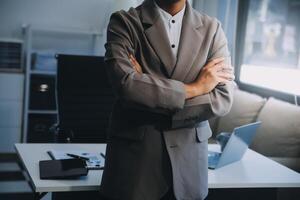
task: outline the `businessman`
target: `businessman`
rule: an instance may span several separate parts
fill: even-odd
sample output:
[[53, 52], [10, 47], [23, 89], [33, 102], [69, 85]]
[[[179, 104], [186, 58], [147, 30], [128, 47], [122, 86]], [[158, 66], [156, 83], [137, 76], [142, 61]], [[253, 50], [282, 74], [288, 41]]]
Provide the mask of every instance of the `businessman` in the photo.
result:
[[222, 116], [229, 112], [232, 104], [234, 74], [230, 62], [230, 57], [225, 36], [220, 24], [217, 20], [194, 10], [186, 0], [146, 0], [136, 8], [131, 8], [128, 12], [120, 11], [112, 14], [107, 31], [106, 55], [105, 56], [107, 72], [115, 93], [117, 97], [110, 120], [109, 137], [106, 152], [106, 161], [100, 189], [101, 193], [108, 199], [131, 200], [203, 200], [208, 194], [207, 165], [207, 141], [211, 134], [211, 130], [207, 120], [213, 117]]

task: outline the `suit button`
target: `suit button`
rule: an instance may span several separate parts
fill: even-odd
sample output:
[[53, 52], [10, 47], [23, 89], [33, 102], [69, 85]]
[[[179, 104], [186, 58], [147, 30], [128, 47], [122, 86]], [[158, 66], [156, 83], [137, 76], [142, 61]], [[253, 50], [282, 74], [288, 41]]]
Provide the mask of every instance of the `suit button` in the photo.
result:
[[175, 44], [172, 44], [171, 47], [174, 48], [175, 48]]

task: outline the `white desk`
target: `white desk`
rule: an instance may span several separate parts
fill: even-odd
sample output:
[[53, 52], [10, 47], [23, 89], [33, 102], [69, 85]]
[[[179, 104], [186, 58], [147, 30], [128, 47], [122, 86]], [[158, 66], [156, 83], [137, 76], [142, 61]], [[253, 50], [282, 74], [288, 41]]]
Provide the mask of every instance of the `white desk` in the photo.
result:
[[[56, 192], [79, 191], [84, 191], [99, 190], [103, 170], [90, 170], [87, 177], [84, 177], [78, 180], [41, 180], [39, 174], [39, 160], [52, 160], [47, 153], [47, 151], [52, 150], [78, 150], [78, 149], [96, 153], [101, 152], [105, 153], [105, 146], [107, 145], [101, 144], [15, 144], [16, 149], [20, 159], [30, 179], [31, 184], [32, 188], [37, 194], [37, 199], [41, 198], [45, 193], [50, 192]], [[41, 196], [38, 196], [40, 192]]]
[[[295, 187], [300, 187], [300, 174], [281, 165], [249, 149], [242, 160], [216, 170], [208, 170], [209, 188], [282, 188], [286, 187], [290, 188]], [[39, 166], [38, 164], [40, 160], [49, 160], [50, 158], [46, 152], [51, 149], [60, 150], [58, 149], [68, 150], [81, 149], [92, 152], [101, 152], [105, 153], [105, 144], [16, 144], [16, 150], [31, 180], [34, 191], [38, 193], [51, 192], [80, 191], [99, 190], [100, 183], [102, 175], [102, 170], [90, 170], [88, 176], [79, 180], [40, 180], [39, 175]], [[217, 150], [219, 146], [215, 145], [209, 145], [209, 150]]]
[[[248, 149], [242, 160], [238, 162], [234, 163], [215, 170], [209, 170], [208, 174], [208, 178], [209, 188], [296, 188], [300, 187], [300, 174], [270, 159], [252, 150]], [[209, 145], [209, 150], [218, 151], [220, 147], [217, 145]]]

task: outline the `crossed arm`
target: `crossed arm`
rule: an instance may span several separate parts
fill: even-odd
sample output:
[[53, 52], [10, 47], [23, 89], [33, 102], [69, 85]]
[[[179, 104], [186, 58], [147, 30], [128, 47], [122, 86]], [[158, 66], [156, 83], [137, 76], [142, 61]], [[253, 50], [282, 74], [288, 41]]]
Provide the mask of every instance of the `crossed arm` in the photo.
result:
[[[211, 60], [210, 62], [209, 62], [202, 68], [200, 73], [195, 81], [191, 83], [183, 85], [185, 86], [186, 99], [189, 99], [206, 94], [210, 92], [219, 84], [227, 84], [235, 79], [232, 66], [227, 64], [223, 61], [226, 59], [222, 57]], [[129, 61], [130, 59], [132, 65], [136, 72], [141, 73], [143, 73], [141, 65], [138, 62], [132, 54], [129, 55]]]
[[227, 66], [222, 57], [228, 57], [229, 53], [227, 47], [227, 42], [224, 34], [219, 25], [215, 35], [211, 50], [210, 58], [219, 58], [210, 61], [203, 67], [197, 78], [194, 82], [188, 84], [175, 80], [157, 77], [150, 74], [143, 73], [142, 68], [132, 55], [128, 59], [128, 56], [134, 52], [133, 31], [130, 26], [118, 12], [111, 16], [107, 34], [106, 53], [105, 57], [107, 70], [110, 79], [115, 93], [122, 101], [135, 106], [136, 108], [152, 112], [165, 114], [171, 116], [172, 120], [172, 128], [177, 128], [190, 126], [198, 122], [203, 121], [215, 116], [221, 116], [225, 114], [230, 110], [232, 102], [233, 82], [234, 77], [231, 66]]
[[[231, 91], [225, 89], [224, 86], [227, 86], [231, 84], [235, 78], [233, 71], [233, 67], [224, 63], [224, 58], [220, 57], [222, 58], [217, 58], [210, 61], [202, 68], [197, 78], [194, 82], [188, 84], [184, 84], [185, 92], [186, 104], [182, 110], [176, 113], [172, 117], [172, 123], [170, 128], [180, 128], [184, 127], [193, 126], [197, 123], [208, 119], [212, 117], [219, 116], [223, 116], [228, 111], [221, 113], [217, 111], [212, 110], [215, 106], [217, 107], [223, 103], [222, 100], [227, 101]], [[142, 68], [136, 59], [130, 54], [129, 58], [133, 67], [137, 73], [143, 73]], [[213, 99], [217, 100], [215, 102], [211, 102]], [[229, 106], [225, 104], [224, 107]], [[213, 95], [215, 98], [211, 98]]]

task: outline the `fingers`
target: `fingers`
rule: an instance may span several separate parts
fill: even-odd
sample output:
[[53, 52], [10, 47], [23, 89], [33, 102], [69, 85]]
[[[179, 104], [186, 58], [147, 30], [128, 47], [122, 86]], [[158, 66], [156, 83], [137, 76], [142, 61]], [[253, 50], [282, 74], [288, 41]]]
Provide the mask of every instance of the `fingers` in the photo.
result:
[[133, 55], [131, 53], [129, 56], [129, 59], [132, 65], [136, 72], [143, 73], [142, 70], [141, 66], [140, 65]]
[[137, 62], [135, 58], [131, 53], [129, 56], [129, 60], [130, 60], [133, 66], [137, 65]]
[[221, 58], [217, 58], [212, 60], [207, 63], [208, 64], [203, 67], [207, 69], [212, 69], [214, 71], [226, 71], [233, 72], [234, 70], [233, 66], [229, 65], [225, 63], [225, 58], [223, 57], [219, 57]]
[[225, 58], [223, 57], [219, 57], [221, 58], [217, 58], [210, 61], [205, 65], [205, 67], [210, 68], [210, 67], [214, 67], [216, 65], [221, 63], [225, 61]]
[[233, 79], [234, 77], [234, 71], [232, 66], [230, 65], [226, 65], [222, 63], [218, 63], [220, 64], [214, 65], [214, 66], [209, 68], [205, 67], [201, 70], [205, 73], [213, 74], [217, 76], [222, 76], [227, 77], [228, 75], [230, 79]]
[[208, 68], [205, 68], [206, 70], [218, 75], [219, 74], [227, 73], [228, 74], [232, 74], [233, 76], [234, 72], [233, 67], [229, 65], [225, 65], [221, 63], [222, 64], [218, 64], [212, 67], [207, 69]]
[[[131, 53], [129, 56], [129, 59], [133, 67], [135, 68], [135, 62], [134, 59], [133, 60]], [[135, 69], [135, 70], [136, 70], [137, 69]]]
[[223, 77], [218, 77], [219, 84], [217, 84], [221, 86], [229, 83], [233, 80], [228, 80], [227, 78]]
[[218, 73], [220, 71], [224, 72], [228, 72], [233, 73], [233, 66], [229, 65], [218, 65], [217, 69]]
[[219, 71], [218, 73], [217, 71], [217, 76], [222, 79], [225, 79], [229, 81], [233, 81], [235, 79], [235, 75], [231, 72], [223, 71]]

